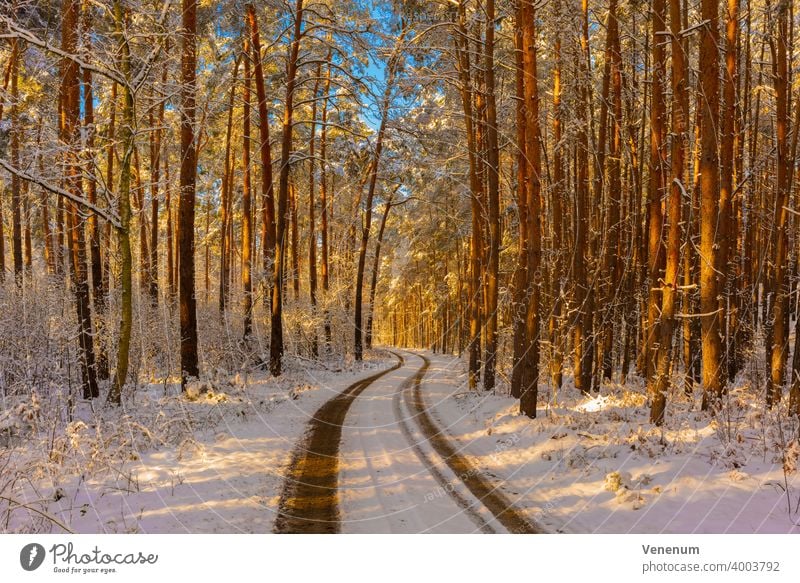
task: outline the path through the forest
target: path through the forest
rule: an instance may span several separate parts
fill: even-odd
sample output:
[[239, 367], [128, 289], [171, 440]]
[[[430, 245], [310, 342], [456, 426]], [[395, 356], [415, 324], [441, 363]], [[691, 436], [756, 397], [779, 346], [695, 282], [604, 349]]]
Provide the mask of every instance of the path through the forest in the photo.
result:
[[544, 531], [515, 509], [512, 503], [483, 472], [459, 452], [459, 447], [435, 419], [435, 414], [427, 407], [424, 395], [425, 378], [430, 362], [423, 354], [396, 351], [397, 364], [389, 369], [353, 384], [320, 407], [309, 422], [305, 437], [296, 448], [284, 485], [274, 530], [283, 533], [385, 532], [390, 533], [440, 532], [533, 533]]

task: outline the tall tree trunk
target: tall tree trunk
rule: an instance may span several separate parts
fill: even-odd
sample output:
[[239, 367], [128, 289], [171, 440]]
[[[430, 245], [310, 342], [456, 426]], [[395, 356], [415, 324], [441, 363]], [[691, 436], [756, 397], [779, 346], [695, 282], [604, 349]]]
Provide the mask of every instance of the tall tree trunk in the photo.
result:
[[252, 228], [253, 224], [251, 194], [250, 132], [251, 128], [250, 118], [251, 114], [250, 102], [251, 82], [251, 73], [249, 53], [249, 41], [246, 35], [243, 40], [244, 46], [243, 50], [244, 54], [243, 105], [242, 167], [243, 171], [242, 198], [242, 231], [241, 246], [242, 262], [243, 306], [244, 315], [243, 326], [243, 339], [247, 343], [252, 332], [252, 260], [251, 256], [252, 244]]
[[237, 56], [234, 65], [229, 95], [228, 116], [226, 130], [223, 180], [221, 190], [220, 215], [220, 265], [218, 306], [220, 315], [224, 317], [229, 295], [229, 286], [231, 266], [229, 252], [232, 246], [230, 224], [232, 220], [232, 192], [234, 168], [231, 143], [232, 137], [234, 103], [236, 90], [236, 81], [241, 57]]
[[701, 94], [705, 97], [702, 106], [702, 126], [700, 170], [700, 288], [701, 331], [703, 362], [702, 370], [704, 390], [703, 409], [717, 403], [721, 397], [724, 385], [721, 367], [721, 352], [718, 267], [717, 236], [719, 205], [719, 162], [716, 131], [719, 121], [719, 61], [718, 46], [719, 42], [718, 3], [712, 0], [702, 0], [701, 17], [707, 24], [702, 28], [699, 61]]
[[173, 211], [172, 192], [172, 186], [170, 178], [170, 167], [169, 156], [167, 152], [164, 158], [165, 184], [166, 233], [167, 279], [167, 284], [169, 291], [170, 304], [173, 304], [175, 299], [178, 295], [177, 284], [178, 286], [177, 265], [178, 261], [176, 256], [175, 241], [177, 233]]
[[[11, 67], [11, 107], [10, 111], [11, 125], [10, 137], [11, 141], [11, 165], [15, 168], [20, 168], [20, 142], [21, 126], [19, 116], [19, 94], [18, 87], [20, 52], [20, 42], [15, 38], [12, 42]], [[22, 220], [21, 180], [16, 174], [12, 172], [11, 183], [12, 244], [13, 267], [15, 278], [18, 285], [22, 286], [23, 268]], [[76, 28], [74, 34], [77, 34], [77, 21], [71, 25]]]
[[535, 279], [540, 268], [541, 258], [541, 182], [539, 107], [535, 13], [535, 7], [532, 0], [522, 0], [522, 28], [524, 91], [526, 118], [526, 150], [528, 165], [528, 189], [527, 193], [529, 246], [527, 271], [530, 278], [530, 287], [526, 317], [526, 345], [522, 377], [522, 393], [520, 397], [520, 412], [532, 418], [536, 416], [538, 388], [540, 301], [540, 282]]
[[[332, 204], [332, 199], [329, 203], [329, 193], [327, 183], [327, 137], [328, 115], [328, 104], [330, 96], [331, 72], [331, 64], [332, 52], [330, 48], [326, 60], [327, 61], [325, 83], [323, 91], [325, 96], [321, 116], [322, 128], [320, 138], [320, 199], [321, 215], [320, 219], [321, 237], [321, 270], [323, 290], [326, 304], [329, 300], [328, 295], [330, 287], [329, 262], [329, 204]], [[329, 351], [332, 340], [332, 335], [329, 311], [326, 307], [324, 317], [324, 331], [326, 347]]]
[[618, 281], [622, 280], [620, 234], [621, 226], [620, 219], [622, 200], [621, 169], [622, 141], [622, 65], [619, 32], [619, 23], [616, 0], [610, 0], [609, 5], [607, 40], [607, 55], [609, 80], [611, 99], [611, 123], [610, 148], [607, 162], [608, 186], [606, 193], [607, 207], [605, 252], [604, 257], [604, 292], [605, 310], [603, 348], [603, 378], [608, 380], [612, 379], [614, 341], [617, 322]]
[[[161, 190], [161, 169], [163, 132], [165, 111], [165, 100], [161, 98], [157, 107], [157, 127], [154, 134], [153, 150], [151, 154], [152, 163], [151, 188], [151, 221], [150, 244], [150, 264], [151, 274], [149, 284], [149, 292], [151, 304], [157, 307], [159, 296], [159, 212]], [[162, 64], [161, 86], [166, 88], [168, 66]], [[165, 191], [169, 188], [167, 184]]]
[[[70, 201], [67, 207], [68, 229], [72, 270], [72, 278], [77, 314], [81, 372], [84, 398], [91, 399], [99, 397], [99, 390], [97, 382], [90, 304], [89, 287], [83, 224], [75, 202]], [[67, 189], [78, 198], [82, 196], [80, 165], [78, 150], [80, 146], [79, 128], [80, 106], [80, 83], [77, 63], [65, 57], [62, 62], [63, 126], [63, 140], [68, 146], [65, 182]], [[67, 54], [73, 54], [77, 51], [78, 32], [79, 0], [68, 0], [63, 4], [62, 21], [62, 50]]]
[[772, 332], [771, 352], [768, 356], [770, 373], [767, 379], [766, 397], [768, 407], [780, 402], [782, 392], [788, 351], [788, 283], [786, 266], [788, 245], [787, 236], [787, 214], [788, 195], [793, 165], [788, 159], [789, 93], [787, 56], [788, 24], [788, 1], [782, 0], [777, 7], [777, 35], [769, 40], [773, 59], [773, 84], [775, 92], [776, 114], [776, 147], [777, 153], [776, 170], [773, 245], [773, 309], [771, 326]]
[[[111, 92], [109, 108], [110, 109], [109, 120], [106, 133], [106, 175], [105, 180], [107, 187], [113, 189], [115, 182], [114, 172], [116, 155], [115, 144], [117, 136], [116, 131], [117, 97], [118, 85], [115, 81], [111, 81]], [[103, 289], [103, 293], [107, 295], [110, 288], [110, 262], [111, 254], [110, 249], [107, 249], [103, 257], [102, 283]], [[111, 224], [106, 221], [105, 228], [105, 239], [106, 243], [110, 248], [111, 242]], [[116, 1], [114, 5], [114, 10], [116, 10]]]
[[299, 239], [297, 201], [298, 196], [296, 187], [294, 183], [290, 181], [289, 186], [290, 219], [291, 225], [291, 266], [292, 272], [291, 277], [295, 303], [299, 301], [300, 291], [299, 251]]
[[[482, 230], [480, 225], [481, 213], [480, 193], [481, 185], [478, 170], [478, 154], [479, 146], [475, 129], [476, 119], [473, 104], [473, 85], [471, 72], [469, 40], [470, 36], [467, 30], [465, 0], [459, 0], [457, 16], [457, 29], [454, 38], [459, 75], [461, 96], [468, 150], [471, 211], [471, 233], [469, 245], [469, 265], [468, 310], [469, 330], [468, 353], [469, 387], [473, 390], [478, 385], [480, 373], [480, 324], [481, 270]], [[516, 391], [512, 382], [512, 393]], [[521, 383], [519, 393], [521, 394]]]
[[[103, 266], [101, 252], [101, 233], [98, 216], [94, 213], [90, 213], [88, 217], [91, 271], [92, 275], [92, 296], [95, 313], [98, 317], [96, 321], [97, 333], [97, 338], [102, 339], [104, 335], [103, 315], [106, 309], [106, 290], [104, 284]], [[94, 102], [91, 71], [86, 67], [83, 71], [83, 101], [84, 123], [86, 130], [86, 145], [89, 155], [93, 155], [95, 138]], [[104, 380], [109, 378], [108, 358], [104, 342], [99, 340], [97, 344], [97, 378]], [[97, 189], [94, 177], [94, 164], [90, 164], [91, 169], [87, 181], [87, 194], [90, 204], [97, 204]], [[89, 19], [89, 8], [85, 6], [84, 21]], [[85, 34], [87, 38], [84, 42], [88, 42], [88, 32], [89, 26], [87, 21]]]
[[[527, 301], [529, 283], [527, 270], [529, 241], [528, 234], [527, 182], [528, 178], [526, 147], [526, 105], [524, 93], [523, 49], [522, 26], [523, 11], [521, 3], [517, 3], [515, 18], [515, 57], [516, 105], [517, 174], [516, 197], [519, 225], [517, 255], [514, 274], [512, 304], [513, 342], [511, 388], [511, 396], [518, 399], [522, 393], [522, 375], [526, 346], [525, 342]], [[560, 96], [560, 92], [555, 87], [559, 78], [554, 72], [554, 98], [555, 120], [559, 119], [558, 108], [555, 104], [556, 95]], [[560, 41], [556, 40], [556, 51], [560, 49]]]
[[[101, 251], [101, 231], [98, 218], [95, 213], [91, 213], [88, 218], [93, 300], [94, 309], [97, 314], [105, 313], [106, 293], [103, 283], [104, 279]], [[96, 131], [94, 117], [94, 103], [92, 71], [88, 67], [83, 69], [83, 102], [84, 124], [86, 131], [86, 145], [88, 156], [93, 156]], [[84, 0], [83, 14], [85, 58], [91, 62], [91, 45], [92, 8], [88, 1]], [[94, 164], [90, 163], [90, 171], [87, 180], [87, 195], [90, 203], [97, 204], [97, 186], [94, 177]], [[101, 343], [98, 352], [98, 376], [102, 379], [108, 379], [108, 366], [105, 351]], [[102, 331], [98, 330], [98, 336], [103, 336]]]
[[182, 45], [180, 107], [181, 131], [181, 155], [178, 230], [180, 328], [181, 341], [181, 383], [184, 390], [188, 379], [199, 378], [197, 321], [195, 287], [195, 242], [194, 238], [197, 156], [194, 128], [196, 108], [196, 24], [197, 0], [182, 0], [182, 16], [181, 35]]
[[[554, 260], [551, 275], [552, 311], [549, 319], [550, 349], [550, 376], [553, 390], [558, 391], [562, 384], [563, 348], [564, 341], [562, 328], [563, 306], [562, 285], [564, 281], [563, 266], [564, 253], [563, 244], [563, 208], [565, 187], [563, 131], [562, 91], [561, 70], [562, 65], [561, 48], [561, 33], [557, 31], [554, 43], [553, 62], [553, 100], [552, 104], [553, 116], [553, 169], [551, 195], [552, 235]], [[557, 0], [555, 10], [556, 26], [560, 25], [562, 17], [560, 0]]]
[[354, 356], [357, 361], [361, 361], [363, 357], [362, 307], [364, 275], [367, 250], [370, 234], [374, 197], [376, 190], [378, 172], [383, 148], [383, 144], [391, 101], [391, 95], [397, 70], [400, 65], [399, 58], [400, 47], [406, 33], [405, 27], [396, 43], [394, 52], [390, 58], [387, 66], [386, 83], [380, 108], [381, 116], [381, 122], [377, 133], [375, 147], [368, 171], [368, 189], [363, 214], [361, 238], [356, 276], [356, 282], [354, 302]]
[[294, 15], [294, 32], [287, 65], [287, 85], [282, 129], [281, 158], [280, 166], [273, 277], [271, 299], [270, 371], [273, 376], [281, 375], [281, 362], [284, 350], [283, 341], [283, 315], [282, 311], [283, 293], [283, 264], [285, 255], [287, 210], [289, 183], [290, 158], [293, 134], [293, 104], [296, 79], [298, 54], [301, 37], [303, 14], [303, 0], [296, 0]]
[[576, 388], [585, 394], [590, 394], [592, 383], [592, 370], [594, 357], [592, 343], [593, 330], [592, 315], [593, 306], [591, 284], [588, 277], [588, 267], [592, 260], [589, 238], [591, 203], [589, 195], [589, 178], [588, 165], [590, 145], [588, 108], [591, 106], [588, 87], [590, 83], [590, 52], [588, 28], [588, 0], [582, 0], [582, 22], [581, 51], [578, 68], [581, 73], [579, 80], [580, 87], [578, 141], [577, 149], [576, 226], [574, 263], [575, 285], [575, 308], [576, 312], [574, 331], [574, 370]]
[[488, 232], [487, 311], [484, 379], [484, 389], [490, 390], [494, 389], [498, 338], [498, 300], [499, 278], [499, 259], [501, 238], [499, 176], [499, 153], [497, 123], [497, 112], [495, 90], [494, 36], [495, 30], [495, 0], [487, 0], [485, 6], [487, 23], [484, 50], [484, 60], [486, 99], [487, 184], [488, 219], [489, 223]]
[[[312, 314], [312, 318], [316, 319], [317, 293], [317, 252], [316, 219], [315, 215], [316, 211], [315, 189], [316, 181], [315, 169], [316, 170], [315, 150], [317, 119], [317, 103], [322, 63], [320, 62], [316, 68], [312, 99], [311, 124], [309, 146], [309, 205], [308, 209], [309, 227], [309, 290]], [[311, 352], [313, 357], [318, 357], [318, 342], [316, 325], [311, 332]]]
[[734, 167], [733, 163], [735, 140], [736, 89], [737, 77], [736, 62], [738, 18], [738, 0], [728, 0], [726, 14], [726, 36], [725, 69], [723, 77], [723, 90], [722, 94], [724, 106], [721, 117], [720, 140], [720, 207], [718, 234], [719, 242], [719, 266], [722, 273], [720, 277], [722, 292], [720, 299], [720, 321], [721, 327], [724, 374], [727, 376], [732, 364], [733, 333], [730, 308], [733, 295], [732, 265], [730, 254], [730, 242], [735, 233], [733, 229], [732, 202], [734, 182]]
[[120, 405], [122, 393], [127, 380], [129, 365], [129, 356], [132, 326], [132, 298], [133, 292], [132, 269], [132, 257], [130, 237], [131, 209], [131, 161], [135, 139], [134, 100], [130, 85], [131, 73], [131, 63], [130, 48], [125, 33], [125, 16], [123, 12], [122, 0], [115, 0], [114, 5], [115, 30], [114, 36], [118, 46], [119, 69], [128, 83], [123, 86], [122, 125], [120, 129], [120, 138], [123, 150], [123, 156], [121, 160], [117, 201], [120, 226], [117, 230], [120, 258], [120, 276], [121, 312], [117, 350], [117, 365], [108, 400], [113, 404]]
[[651, 406], [650, 421], [658, 425], [663, 425], [671, 364], [680, 260], [682, 211], [684, 146], [688, 113], [688, 89], [686, 85], [686, 72], [685, 57], [680, 37], [682, 28], [680, 0], [670, 0], [670, 24], [672, 55], [672, 125], [671, 180], [667, 214], [667, 240], [665, 273], [662, 285], [661, 315], [656, 363], [655, 377], [651, 380]]
[[380, 267], [380, 256], [383, 238], [388, 216], [393, 204], [394, 195], [398, 189], [395, 189], [386, 201], [385, 206], [376, 240], [375, 255], [373, 265], [369, 294], [369, 304], [365, 340], [366, 348], [371, 350], [373, 339], [373, 329], [374, 307], [377, 283]]
[[661, 300], [659, 293], [663, 276], [665, 260], [662, 231], [663, 225], [662, 198], [666, 189], [666, 115], [665, 96], [666, 59], [664, 38], [667, 36], [665, 0], [654, 0], [652, 14], [652, 34], [651, 38], [652, 58], [651, 107], [650, 120], [650, 180], [648, 196], [648, 247], [647, 251], [648, 267], [647, 329], [644, 336], [645, 342], [643, 349], [646, 378], [652, 378], [656, 371], [657, 339], [659, 335], [660, 310]]
[[246, 4], [246, 16], [251, 42], [252, 56], [255, 76], [256, 94], [258, 102], [260, 142], [259, 147], [261, 166], [262, 223], [261, 228], [261, 236], [263, 252], [263, 270], [266, 275], [274, 269], [276, 241], [275, 207], [272, 164], [269, 133], [269, 120], [266, 103], [267, 99], [265, 89], [258, 24], [253, 4]]

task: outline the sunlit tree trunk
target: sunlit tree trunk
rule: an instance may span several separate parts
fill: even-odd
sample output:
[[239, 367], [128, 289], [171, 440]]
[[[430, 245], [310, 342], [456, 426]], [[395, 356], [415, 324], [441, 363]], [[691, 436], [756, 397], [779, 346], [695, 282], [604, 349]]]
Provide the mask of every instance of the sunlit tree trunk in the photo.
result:
[[486, 339], [484, 376], [484, 389], [489, 390], [494, 389], [498, 338], [498, 301], [501, 230], [500, 222], [499, 157], [495, 87], [494, 35], [495, 31], [495, 0], [486, 0], [485, 6], [487, 22], [484, 49], [484, 63], [486, 92], [487, 192], [488, 214], [488, 241]]
[[243, 339], [247, 342], [252, 334], [252, 309], [253, 305], [252, 296], [252, 232], [253, 220], [251, 186], [251, 171], [250, 152], [251, 124], [250, 120], [251, 112], [250, 98], [251, 92], [251, 72], [249, 52], [249, 40], [246, 35], [243, 40], [244, 64], [244, 73], [242, 99], [243, 103], [242, 165], [243, 178], [242, 187], [242, 234], [241, 241], [243, 300]]
[[703, 410], [721, 398], [724, 384], [721, 367], [721, 351], [719, 299], [718, 254], [716, 249], [719, 208], [719, 162], [716, 131], [719, 121], [719, 46], [718, 3], [712, 0], [702, 0], [701, 17], [707, 24], [702, 28], [699, 60], [702, 116], [700, 171], [700, 310], [703, 363], [702, 370], [704, 391]]
[[[269, 121], [267, 109], [267, 101], [261, 56], [261, 48], [258, 24], [253, 4], [246, 4], [246, 16], [251, 43], [252, 57], [255, 76], [256, 94], [258, 105], [260, 141], [259, 146], [261, 169], [261, 186], [262, 208], [261, 239], [262, 243], [263, 269], [265, 274], [270, 273], [273, 269], [276, 240], [275, 208], [272, 164], [269, 133]], [[265, 293], [265, 299], [269, 296]]]
[[[320, 139], [320, 210], [321, 248], [321, 268], [322, 284], [326, 305], [329, 300], [328, 295], [330, 289], [329, 248], [329, 206], [332, 202], [329, 195], [327, 176], [327, 154], [328, 104], [330, 95], [331, 73], [331, 62], [332, 52], [329, 48], [326, 60], [327, 64], [324, 88], [323, 89], [324, 97], [321, 116], [322, 125]], [[330, 349], [332, 335], [329, 311], [326, 306], [324, 317], [324, 333], [326, 349]]]
[[659, 336], [659, 329], [662, 281], [665, 259], [662, 234], [663, 226], [662, 198], [666, 188], [666, 146], [665, 142], [666, 130], [665, 84], [666, 68], [665, 39], [667, 38], [665, 0], [654, 0], [652, 14], [652, 34], [651, 39], [652, 67], [650, 129], [650, 179], [648, 197], [648, 280], [647, 329], [644, 336], [645, 342], [644, 348], [645, 368], [647, 378], [652, 378], [656, 371], [657, 340]]
[[[309, 294], [312, 312], [312, 318], [316, 319], [317, 293], [318, 284], [317, 271], [317, 249], [318, 245], [316, 231], [316, 195], [315, 191], [316, 183], [316, 161], [315, 156], [316, 148], [317, 104], [322, 67], [321, 61], [317, 66], [315, 73], [315, 78], [312, 95], [311, 124], [309, 146], [309, 204], [308, 208], [309, 232], [309, 248], [308, 252], [309, 274]], [[311, 332], [311, 352], [314, 357], [318, 356], [318, 341], [316, 325]]]
[[298, 208], [298, 196], [297, 189], [294, 183], [290, 181], [289, 186], [290, 219], [291, 225], [291, 275], [293, 295], [295, 302], [299, 301], [300, 293], [299, 251]]
[[788, 297], [787, 260], [788, 249], [787, 232], [787, 214], [788, 195], [792, 171], [788, 159], [789, 93], [787, 55], [788, 27], [788, 2], [782, 0], [777, 7], [777, 35], [769, 40], [773, 59], [773, 85], [775, 93], [776, 115], [775, 125], [777, 158], [776, 165], [773, 247], [773, 310], [771, 316], [771, 327], [772, 333], [771, 352], [768, 356], [770, 373], [767, 379], [766, 397], [768, 407], [780, 402], [782, 392], [788, 351]]
[[228, 115], [226, 129], [223, 179], [221, 187], [220, 218], [220, 265], [218, 306], [220, 315], [224, 317], [229, 295], [230, 269], [230, 250], [232, 246], [231, 234], [233, 178], [234, 166], [232, 152], [232, 137], [234, 104], [240, 57], [236, 57], [234, 64], [229, 96]]
[[529, 417], [536, 417], [538, 390], [539, 360], [539, 338], [541, 282], [538, 275], [541, 261], [541, 175], [538, 78], [535, 18], [535, 8], [532, 0], [522, 0], [521, 18], [523, 57], [523, 90], [525, 102], [526, 126], [525, 130], [528, 171], [528, 188], [527, 192], [529, 248], [527, 272], [529, 277], [530, 285], [526, 317], [526, 344], [522, 376], [522, 391], [520, 397], [520, 412]]
[[688, 93], [686, 84], [685, 57], [680, 38], [682, 28], [680, 0], [670, 0], [670, 24], [672, 55], [672, 128], [671, 175], [670, 192], [667, 207], [667, 239], [665, 272], [662, 286], [661, 311], [655, 377], [650, 379], [651, 404], [650, 421], [658, 425], [663, 425], [671, 364], [680, 264], [680, 251], [682, 236], [682, 213], [684, 145], [688, 112]]
[[622, 202], [621, 167], [622, 84], [621, 75], [622, 65], [616, 0], [610, 0], [609, 7], [607, 37], [607, 53], [611, 111], [611, 129], [609, 154], [607, 164], [608, 173], [606, 195], [607, 204], [606, 237], [604, 260], [604, 297], [606, 304], [605, 309], [603, 345], [603, 378], [611, 380], [613, 369], [613, 350], [618, 310], [616, 306], [618, 294], [618, 283], [622, 277], [620, 253], [620, 215]]
[[480, 224], [481, 208], [479, 197], [480, 183], [477, 169], [478, 165], [478, 146], [475, 129], [475, 119], [473, 109], [473, 86], [471, 75], [469, 44], [469, 36], [466, 26], [466, 12], [464, 0], [459, 0], [457, 18], [457, 29], [453, 36], [456, 53], [460, 84], [460, 89], [468, 151], [471, 212], [471, 233], [469, 245], [469, 280], [467, 306], [469, 325], [468, 357], [469, 385], [471, 389], [477, 388], [480, 372], [480, 340], [481, 266], [480, 257], [482, 246], [481, 228]]
[[720, 279], [722, 287], [720, 301], [720, 319], [722, 342], [722, 356], [723, 374], [728, 375], [733, 365], [733, 333], [731, 315], [733, 295], [731, 274], [733, 266], [730, 254], [730, 241], [736, 232], [733, 227], [732, 202], [734, 183], [734, 163], [735, 129], [737, 66], [736, 62], [738, 21], [738, 0], [728, 0], [726, 14], [726, 37], [725, 64], [722, 95], [724, 105], [721, 113], [720, 144], [720, 207], [718, 236], [719, 240], [719, 265], [722, 273]]
[[[553, 166], [551, 196], [551, 205], [554, 259], [551, 274], [552, 312], [549, 320], [550, 350], [550, 377], [554, 390], [560, 389], [562, 384], [563, 348], [564, 343], [562, 325], [564, 303], [562, 289], [564, 278], [563, 268], [564, 262], [563, 236], [564, 232], [563, 208], [565, 187], [563, 131], [562, 91], [561, 72], [562, 63], [561, 52], [561, 33], [557, 31], [554, 43], [553, 62], [553, 99], [552, 104], [553, 126]], [[561, 17], [560, 0], [558, 0], [556, 16], [556, 26], [560, 25]]]

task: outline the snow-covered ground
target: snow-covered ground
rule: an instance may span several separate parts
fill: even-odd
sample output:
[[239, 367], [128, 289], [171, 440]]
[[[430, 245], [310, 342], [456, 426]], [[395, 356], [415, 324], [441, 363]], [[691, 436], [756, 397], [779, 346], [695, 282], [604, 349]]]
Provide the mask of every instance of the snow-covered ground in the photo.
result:
[[[341, 372], [306, 368], [294, 362], [279, 380], [260, 372], [248, 378], [238, 377], [227, 386], [214, 385], [191, 401], [176, 396], [164, 397], [164, 386], [154, 386], [138, 395], [129, 417], [107, 410], [94, 415], [82, 405], [76, 417], [81, 418], [51, 437], [39, 427], [44, 437], [17, 444], [0, 459], [0, 467], [7, 462], [0, 479], [0, 494], [14, 500], [12, 513], [5, 512], [9, 505], [0, 500], [3, 517], [0, 531], [21, 532], [36, 530], [64, 532], [57, 522], [78, 533], [129, 532], [154, 533], [270, 533], [285, 472], [293, 448], [304, 433], [306, 421], [321, 404], [352, 383], [394, 362], [385, 354]], [[15, 506], [19, 503], [31, 506], [31, 511]]]
[[343, 432], [340, 453], [341, 467], [339, 479], [342, 531], [348, 533], [445, 533], [504, 532], [492, 515], [468, 491], [430, 446], [419, 429], [407, 402], [414, 374], [423, 364], [421, 357], [402, 351], [406, 366], [374, 382], [351, 406]]
[[[800, 485], [796, 470], [798, 452], [797, 425], [783, 410], [769, 413], [744, 380], [727, 397], [724, 411], [715, 421], [679, 394], [671, 395], [664, 429], [649, 424], [644, 387], [634, 378], [625, 386], [605, 386], [598, 397], [579, 396], [566, 376], [556, 404], [544, 385], [537, 420], [518, 415], [516, 401], [502, 394], [467, 391], [463, 360], [424, 352], [431, 362], [420, 391], [430, 414], [481, 476], [496, 485], [530, 521], [553, 532], [604, 533], [798, 533]], [[12, 532], [43, 531], [177, 533], [252, 533], [271, 532], [287, 466], [312, 414], [323, 403], [354, 382], [392, 364], [390, 356], [377, 353], [360, 367], [326, 371], [295, 360], [279, 380], [262, 373], [194, 387], [189, 401], [156, 384], [139, 390], [127, 413], [102, 408], [95, 413], [79, 402], [74, 421], [68, 425], [44, 414], [58, 403], [24, 402], [6, 408], [0, 428], [0, 531]], [[505, 532], [489, 510], [482, 506], [426, 440], [409, 399], [414, 375], [423, 362], [419, 355], [403, 352], [407, 364], [371, 384], [352, 404], [343, 427], [340, 452], [339, 507], [343, 532]], [[7, 438], [11, 425], [17, 436]]]
[[649, 424], [644, 386], [631, 379], [627, 386], [605, 387], [594, 399], [579, 395], [566, 377], [557, 404], [541, 405], [535, 421], [519, 415], [516, 401], [508, 396], [467, 391], [463, 362], [454, 358], [426, 353], [432, 362], [422, 390], [427, 406], [434, 409], [434, 417], [460, 444], [465, 455], [535, 521], [552, 531], [586, 533], [800, 533], [800, 480], [795, 469], [799, 452], [796, 421], [788, 420], [785, 410], [768, 413], [756, 393], [742, 383], [730, 393], [720, 420], [712, 420], [682, 397], [672, 395], [663, 432]]

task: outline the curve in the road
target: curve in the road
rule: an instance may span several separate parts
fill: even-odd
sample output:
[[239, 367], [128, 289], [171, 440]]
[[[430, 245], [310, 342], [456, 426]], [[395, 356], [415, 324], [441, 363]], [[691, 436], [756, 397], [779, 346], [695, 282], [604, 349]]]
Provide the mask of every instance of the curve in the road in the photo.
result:
[[[393, 409], [395, 417], [405, 438], [411, 445], [412, 449], [420, 461], [441, 486], [442, 490], [447, 493], [466, 514], [469, 518], [478, 528], [483, 533], [492, 534], [496, 532], [473, 507], [474, 503], [468, 500], [452, 487], [453, 485], [431, 461], [414, 437], [408, 424], [408, 417], [401, 411], [400, 402], [401, 395], [407, 395], [413, 388], [421, 383], [429, 367], [429, 361], [420, 355], [416, 355], [423, 359], [423, 365], [413, 377], [409, 378], [399, 386], [393, 400]], [[393, 352], [397, 357], [403, 359], [401, 355]]]
[[[418, 374], [414, 378], [412, 385], [413, 389], [406, 393], [408, 406], [416, 415], [417, 424], [432, 447], [443, 459], [453, 472], [466, 486], [473, 495], [484, 504], [500, 523], [511, 533], [533, 534], [546, 533], [544, 529], [524, 517], [498, 488], [482, 476], [480, 471], [459, 452], [443, 431], [439, 429], [426, 408], [421, 392], [422, 376]], [[430, 361], [423, 354], [417, 354], [425, 361], [424, 369], [428, 368]]]
[[285, 481], [278, 508], [278, 514], [273, 530], [277, 533], [336, 533], [340, 531], [340, 523], [337, 492], [339, 467], [339, 449], [342, 427], [348, 410], [353, 401], [372, 383], [402, 365], [402, 358], [395, 365], [388, 369], [354, 383], [319, 408], [309, 422], [305, 439], [295, 451]]

